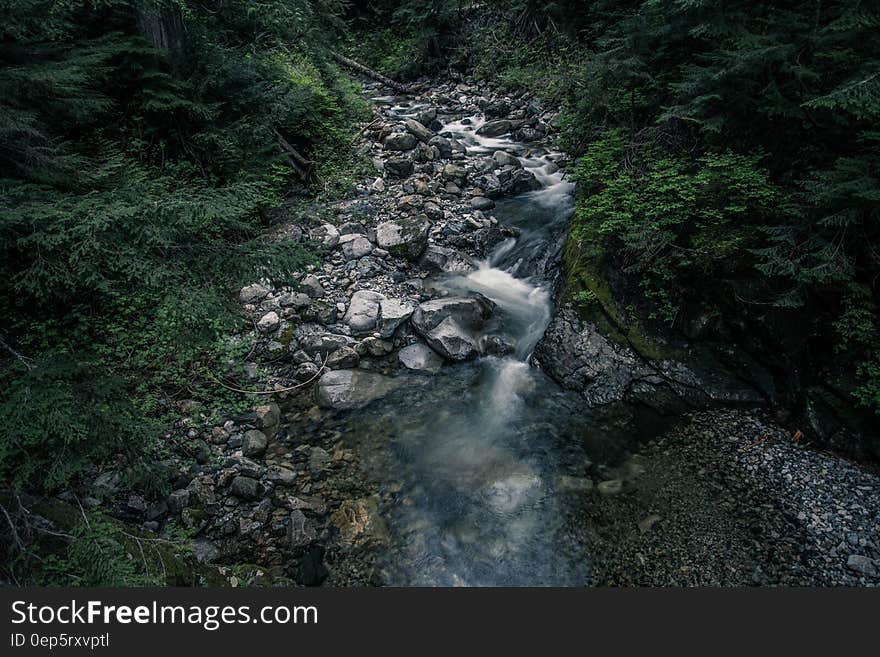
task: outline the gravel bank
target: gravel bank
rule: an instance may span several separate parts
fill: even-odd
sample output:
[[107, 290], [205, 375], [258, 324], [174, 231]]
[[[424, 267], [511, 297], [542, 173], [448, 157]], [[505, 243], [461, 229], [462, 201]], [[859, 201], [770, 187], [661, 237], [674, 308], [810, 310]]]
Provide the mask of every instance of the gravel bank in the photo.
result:
[[793, 442], [787, 432], [760, 416], [739, 411], [715, 411], [690, 415], [645, 448], [627, 467], [627, 473], [608, 472], [624, 481], [621, 492], [608, 494], [597, 492], [584, 499], [583, 511], [589, 537], [593, 583], [601, 585], [721, 586], [738, 585], [880, 585], [880, 478], [877, 474], [836, 457]]

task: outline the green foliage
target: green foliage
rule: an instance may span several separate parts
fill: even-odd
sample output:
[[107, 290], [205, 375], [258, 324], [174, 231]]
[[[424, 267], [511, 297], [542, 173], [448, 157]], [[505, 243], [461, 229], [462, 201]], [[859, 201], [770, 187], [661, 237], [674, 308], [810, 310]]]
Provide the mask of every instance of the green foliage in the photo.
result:
[[779, 193], [759, 166], [760, 157], [718, 153], [692, 158], [668, 152], [649, 136], [641, 143], [628, 143], [623, 130], [610, 130], [604, 138], [590, 145], [578, 162], [573, 176], [581, 186], [584, 196], [577, 209], [571, 235], [586, 247], [623, 255], [625, 270], [637, 276], [645, 292], [660, 304], [663, 316], [671, 321], [677, 306], [671, 297], [680, 293], [684, 282], [704, 276], [712, 277], [741, 267], [756, 234], [755, 226], [767, 221], [778, 212]]
[[[65, 506], [49, 511], [74, 515], [60, 519], [66, 530], [58, 545], [35, 544], [32, 551], [21, 554], [8, 566], [20, 584], [38, 583], [43, 586], [127, 587], [194, 584], [197, 576], [192, 572], [193, 557], [183, 534], [174, 527], [169, 527], [162, 538], [133, 529], [99, 512], [87, 512]], [[37, 512], [46, 512], [45, 504], [38, 503]]]
[[349, 154], [353, 119], [362, 117], [365, 108], [325, 54], [343, 5], [336, 0], [201, 3], [184, 0], [69, 0], [62, 2], [0, 2], [4, 15], [0, 53], [0, 295], [5, 311], [0, 323], [5, 360], [0, 361], [0, 472], [15, 486], [55, 490], [89, 467], [118, 457], [134, 462], [152, 449], [158, 419], [165, 418], [178, 395], [228, 403], [230, 395], [202, 375], [229, 367], [229, 336], [236, 327], [234, 293], [242, 284], [262, 279], [282, 284], [315, 257], [308, 248], [264, 238], [268, 228], [289, 216], [281, 203], [285, 186], [302, 184], [277, 144], [279, 133], [307, 158], [344, 160]]

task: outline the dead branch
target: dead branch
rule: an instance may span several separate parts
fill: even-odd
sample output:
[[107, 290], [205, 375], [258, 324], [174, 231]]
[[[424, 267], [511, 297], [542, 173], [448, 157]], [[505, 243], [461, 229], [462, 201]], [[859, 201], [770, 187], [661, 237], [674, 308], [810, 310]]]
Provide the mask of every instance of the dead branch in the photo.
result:
[[293, 386], [270, 390], [256, 391], [243, 389], [228, 385], [208, 371], [207, 374], [214, 382], [229, 390], [245, 394], [262, 395], [270, 395], [288, 392], [305, 387], [311, 383], [322, 374], [329, 356], [329, 354], [324, 359], [322, 364], [317, 373], [308, 380]]
[[330, 53], [334, 59], [345, 66], [371, 78], [396, 91], [406, 94], [411, 93], [411, 88], [407, 85], [401, 84], [351, 59], [332, 51]]

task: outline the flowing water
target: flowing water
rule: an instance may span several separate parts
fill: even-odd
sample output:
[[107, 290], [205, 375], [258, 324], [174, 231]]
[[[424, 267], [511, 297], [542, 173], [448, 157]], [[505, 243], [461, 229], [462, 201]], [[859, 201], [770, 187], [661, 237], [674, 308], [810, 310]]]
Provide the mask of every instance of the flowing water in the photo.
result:
[[383, 580], [389, 585], [577, 585], [589, 582], [589, 562], [572, 523], [576, 503], [594, 472], [593, 459], [606, 462], [620, 455], [621, 443], [590, 424], [577, 395], [562, 390], [528, 360], [551, 318], [552, 306], [547, 263], [553, 263], [563, 229], [572, 211], [572, 187], [545, 154], [524, 155], [522, 148], [504, 139], [486, 139], [474, 134], [480, 122], [447, 124], [444, 129], [466, 144], [469, 153], [502, 150], [521, 155], [520, 161], [540, 179], [542, 189], [500, 201], [492, 212], [501, 223], [519, 229], [519, 238], [504, 240], [478, 269], [466, 275], [448, 276], [430, 282], [434, 287], [458, 294], [477, 291], [497, 303], [495, 328], [516, 346], [510, 357], [484, 357], [469, 363], [447, 365], [431, 376], [398, 375], [409, 379], [388, 397], [338, 419], [344, 442], [357, 449], [369, 477], [395, 501], [381, 511], [388, 522], [391, 545], [384, 555]]

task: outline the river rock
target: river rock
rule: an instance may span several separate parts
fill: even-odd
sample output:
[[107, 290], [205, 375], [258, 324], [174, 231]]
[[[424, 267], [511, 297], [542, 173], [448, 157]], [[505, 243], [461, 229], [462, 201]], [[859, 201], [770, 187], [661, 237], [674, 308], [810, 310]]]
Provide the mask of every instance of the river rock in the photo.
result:
[[262, 486], [258, 480], [247, 476], [239, 475], [232, 480], [230, 491], [234, 496], [246, 501], [255, 501], [261, 498], [262, 490]]
[[473, 297], [453, 297], [433, 300], [420, 304], [411, 317], [412, 325], [434, 350], [450, 360], [459, 361], [470, 359], [478, 355], [478, 339], [474, 331], [479, 330], [494, 311], [494, 303], [480, 295]]
[[316, 276], [309, 274], [302, 279], [299, 284], [299, 289], [313, 299], [322, 298], [326, 295], [325, 289]]
[[495, 207], [495, 202], [491, 199], [486, 197], [478, 196], [474, 197], [470, 200], [470, 204], [472, 208], [482, 211], [489, 210]]
[[380, 313], [378, 325], [378, 330], [382, 338], [388, 338], [392, 336], [397, 328], [408, 319], [409, 319], [415, 309], [412, 304], [408, 302], [395, 299], [383, 298], [380, 302]]
[[361, 370], [335, 370], [324, 374], [319, 380], [316, 389], [316, 401], [322, 408], [330, 408], [343, 410], [360, 408], [385, 395], [394, 388], [394, 381], [382, 375]]
[[590, 406], [597, 406], [622, 401], [641, 403], [665, 414], [675, 414], [714, 402], [737, 403], [760, 403], [762, 398], [759, 392], [725, 369], [716, 361], [699, 362], [694, 349], [682, 356], [690, 357], [687, 362], [670, 357], [666, 359], [652, 359], [604, 336], [594, 323], [580, 317], [575, 309], [567, 304], [559, 310], [535, 350], [535, 357], [549, 375], [566, 388], [579, 391]]
[[311, 302], [309, 295], [302, 292], [297, 292], [295, 293], [287, 293], [279, 297], [279, 303], [282, 308], [288, 308], [301, 309], [309, 306]]
[[466, 273], [477, 269], [476, 263], [468, 256], [452, 248], [429, 244], [422, 255], [419, 261], [419, 265], [427, 269], [450, 273]]
[[380, 302], [386, 298], [382, 294], [369, 290], [358, 290], [352, 297], [348, 309], [342, 321], [349, 326], [353, 335], [367, 335], [376, 331], [380, 314]]
[[257, 329], [263, 333], [268, 333], [277, 329], [280, 324], [280, 318], [276, 312], [272, 311], [262, 316], [257, 323]]
[[270, 291], [268, 288], [258, 283], [255, 283], [242, 288], [239, 294], [239, 299], [241, 303], [248, 304], [252, 304], [257, 303], [267, 297]]
[[503, 119], [485, 122], [476, 132], [479, 135], [489, 137], [497, 137], [510, 132], [512, 125], [511, 121]]
[[451, 141], [445, 137], [435, 136], [429, 140], [429, 145], [436, 147], [442, 159], [450, 159], [453, 155], [453, 146]]
[[253, 457], [260, 456], [265, 453], [268, 443], [268, 437], [262, 431], [256, 430], [250, 430], [245, 432], [242, 441], [242, 455], [249, 457]]
[[393, 255], [411, 260], [418, 258], [427, 246], [430, 223], [425, 215], [416, 215], [418, 216], [398, 219], [381, 223], [376, 227], [376, 240], [379, 246]]
[[420, 343], [416, 343], [403, 348], [399, 351], [398, 356], [400, 363], [405, 367], [410, 370], [434, 373], [440, 369], [443, 364], [443, 360], [439, 355], [426, 345]]
[[267, 467], [266, 477], [269, 481], [277, 485], [287, 487], [293, 486], [297, 478], [297, 473], [292, 469], [278, 464], [274, 464]]
[[445, 181], [455, 183], [457, 186], [461, 187], [465, 185], [467, 181], [467, 170], [463, 167], [452, 164], [448, 164], [443, 167], [442, 176]]
[[299, 343], [301, 349], [310, 356], [314, 356], [317, 354], [328, 354], [340, 348], [340, 347], [349, 345], [354, 342], [351, 337], [329, 333], [314, 333], [301, 337]]
[[414, 135], [409, 133], [393, 133], [384, 139], [384, 149], [391, 151], [408, 151], [414, 149], [418, 141]]
[[522, 168], [522, 165], [519, 159], [502, 150], [498, 150], [492, 155], [495, 162], [499, 167], [510, 166], [518, 168]]
[[346, 500], [340, 506], [330, 517], [331, 522], [339, 532], [340, 543], [351, 545], [378, 544], [387, 543], [389, 538], [387, 527], [384, 521], [378, 513], [378, 500], [374, 497], [355, 500]]
[[395, 158], [390, 158], [384, 162], [384, 167], [389, 175], [398, 178], [405, 178], [412, 174], [414, 169], [413, 161], [407, 157], [397, 157]]
[[358, 236], [353, 239], [346, 242], [342, 245], [342, 253], [346, 260], [355, 260], [368, 255], [373, 251], [373, 245], [365, 236]]
[[431, 140], [434, 135], [427, 127], [418, 121], [411, 119], [405, 121], [406, 129], [416, 138], [420, 141], [427, 144]]
[[327, 359], [326, 366], [332, 369], [347, 369], [356, 367], [360, 359], [358, 354], [353, 347], [343, 346], [330, 354]]

